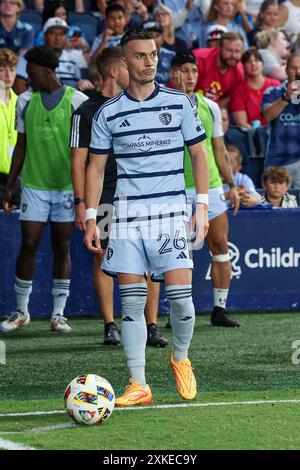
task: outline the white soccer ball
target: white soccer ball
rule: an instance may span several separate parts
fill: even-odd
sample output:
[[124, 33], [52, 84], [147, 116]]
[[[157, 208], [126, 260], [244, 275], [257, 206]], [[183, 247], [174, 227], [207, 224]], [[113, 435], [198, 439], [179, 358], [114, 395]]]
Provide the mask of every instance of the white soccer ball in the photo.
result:
[[115, 398], [115, 393], [110, 383], [105, 378], [92, 374], [88, 374], [74, 378], [67, 387], [65, 392], [64, 399], [65, 407], [70, 417], [80, 424], [92, 425], [95, 424], [100, 424], [109, 418], [114, 408]]

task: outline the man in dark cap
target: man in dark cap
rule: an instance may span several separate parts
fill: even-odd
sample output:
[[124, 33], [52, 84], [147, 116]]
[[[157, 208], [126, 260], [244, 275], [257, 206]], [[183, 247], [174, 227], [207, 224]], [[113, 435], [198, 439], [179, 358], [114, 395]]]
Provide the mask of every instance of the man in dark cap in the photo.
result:
[[71, 159], [69, 142], [72, 113], [87, 97], [80, 92], [60, 82], [55, 73], [59, 61], [53, 50], [46, 46], [38, 46], [29, 50], [25, 55], [27, 62], [27, 71], [31, 89], [20, 95], [17, 102], [16, 117], [17, 142], [13, 155], [11, 168], [8, 176], [3, 199], [3, 207], [6, 212], [12, 211], [11, 198], [13, 185], [22, 170], [22, 191], [20, 216], [22, 237], [22, 242], [17, 261], [15, 287], [17, 305], [15, 310], [0, 326], [2, 332], [10, 332], [30, 322], [30, 316], [28, 310], [29, 299], [32, 289], [32, 281], [35, 265], [35, 257], [46, 222], [50, 221], [53, 255], [53, 311], [51, 321], [51, 330], [67, 334], [71, 329], [63, 315], [69, 292], [71, 266], [70, 262], [69, 247], [74, 218], [73, 192], [71, 178]]

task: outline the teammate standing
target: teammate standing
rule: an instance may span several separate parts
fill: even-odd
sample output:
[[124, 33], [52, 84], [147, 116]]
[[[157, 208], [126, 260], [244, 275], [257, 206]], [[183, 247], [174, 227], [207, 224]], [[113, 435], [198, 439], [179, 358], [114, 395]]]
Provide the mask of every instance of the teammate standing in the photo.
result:
[[[226, 304], [231, 278], [231, 266], [228, 248], [228, 225], [227, 208], [221, 175], [230, 188], [229, 197], [235, 215], [239, 208], [239, 196], [234, 184], [234, 179], [223, 138], [222, 119], [219, 106], [211, 100], [203, 96], [201, 92], [193, 93], [198, 79], [198, 70], [196, 60], [192, 53], [177, 53], [172, 62], [172, 81], [175, 88], [186, 92], [194, 102], [197, 107], [198, 114], [203, 124], [207, 137], [205, 143], [208, 156], [210, 181], [209, 182], [209, 228], [206, 239], [212, 256], [211, 279], [213, 288], [214, 306], [211, 317], [211, 322], [213, 326], [234, 327], [240, 326], [239, 322], [229, 317], [226, 313]], [[191, 164], [187, 149], [186, 149], [184, 167], [188, 200], [191, 204], [195, 199], [196, 193]]]
[[27, 69], [32, 89], [20, 95], [17, 102], [16, 118], [18, 135], [17, 142], [13, 155], [11, 169], [7, 180], [3, 202], [3, 209], [8, 212], [12, 209], [11, 202], [11, 190], [18, 176], [22, 170], [22, 190], [20, 220], [21, 220], [22, 242], [17, 261], [15, 287], [18, 308], [0, 325], [2, 332], [9, 332], [29, 323], [30, 317], [28, 310], [29, 299], [32, 289], [32, 282], [35, 266], [35, 257], [46, 222], [50, 220], [53, 255], [53, 311], [51, 321], [52, 330], [67, 333], [71, 330], [63, 314], [69, 292], [71, 265], [69, 247], [74, 218], [73, 192], [71, 178], [71, 158], [69, 146], [69, 139], [72, 113], [87, 97], [73, 88], [61, 84], [54, 73], [59, 63], [57, 57], [51, 49], [45, 46], [36, 46], [24, 55], [28, 63]]
[[189, 147], [197, 195], [196, 213], [194, 219], [200, 228], [196, 238], [196, 244], [206, 235], [208, 224], [208, 170], [207, 157], [203, 141], [206, 135], [196, 114], [195, 106], [185, 94], [157, 85], [154, 81], [157, 64], [157, 50], [152, 34], [147, 31], [137, 29], [128, 31], [122, 38], [121, 43], [124, 65], [129, 69], [129, 88], [101, 106], [93, 121], [90, 159], [86, 174], [86, 212], [87, 228], [84, 240], [87, 247], [91, 252], [98, 253], [102, 251], [96, 224], [97, 206], [101, 192], [105, 165], [112, 147], [117, 163], [118, 178], [114, 202], [114, 216], [110, 233], [110, 238], [102, 268], [118, 274], [122, 306], [122, 336], [130, 374], [130, 384], [123, 395], [116, 400], [116, 406], [127, 406], [152, 402], [152, 394], [145, 378], [145, 351], [147, 332], [144, 314], [147, 290], [144, 274], [150, 270], [155, 274], [163, 274], [167, 296], [170, 301], [174, 348], [170, 358], [178, 392], [184, 399], [193, 399], [196, 394], [196, 382], [191, 364], [187, 357], [189, 346], [193, 333], [195, 315], [191, 292], [193, 263], [189, 255], [185, 221], [187, 220], [183, 163], [184, 143]]

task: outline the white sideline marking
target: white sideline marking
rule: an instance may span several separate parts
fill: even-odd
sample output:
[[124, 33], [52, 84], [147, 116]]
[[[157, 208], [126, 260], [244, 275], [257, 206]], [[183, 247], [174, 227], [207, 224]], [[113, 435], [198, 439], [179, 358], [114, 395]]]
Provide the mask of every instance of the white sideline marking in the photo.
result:
[[36, 450], [35, 448], [23, 445], [14, 442], [8, 441], [10, 440], [2, 439], [0, 437], [0, 448], [7, 450]]
[[[144, 406], [140, 406], [119, 408], [115, 408], [116, 411], [137, 411], [141, 410], [162, 409], [180, 408], [199, 407], [229, 406], [238, 405], [249, 405], [272, 404], [300, 404], [300, 399], [291, 399], [289, 400], [262, 400], [244, 401], [222, 402], [193, 403], [172, 404], [168, 404]], [[20, 417], [33, 416], [46, 415], [63, 414], [67, 413], [63, 410], [54, 410], [50, 411], [42, 411], [19, 413], [4, 413], [0, 414], [0, 417]]]

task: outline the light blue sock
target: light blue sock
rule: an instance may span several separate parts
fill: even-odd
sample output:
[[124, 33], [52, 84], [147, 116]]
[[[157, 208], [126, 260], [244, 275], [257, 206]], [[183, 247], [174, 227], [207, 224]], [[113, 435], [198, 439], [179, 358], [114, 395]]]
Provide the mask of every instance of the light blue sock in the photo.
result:
[[32, 279], [31, 281], [19, 279], [18, 277], [15, 277], [15, 290], [16, 294], [17, 310], [19, 310], [23, 312], [24, 313], [28, 313], [28, 307], [30, 295], [32, 291]]
[[134, 380], [144, 387], [146, 387], [145, 370], [145, 352], [147, 337], [147, 330], [144, 312], [147, 296], [147, 287], [145, 283], [134, 283], [136, 284], [119, 285], [122, 308], [122, 337], [124, 349], [131, 377]]
[[170, 303], [170, 322], [172, 327], [174, 348], [173, 357], [175, 362], [181, 361], [187, 357], [188, 351], [193, 334], [195, 319], [195, 311], [192, 299], [192, 285], [172, 285], [165, 288], [166, 295]]
[[69, 294], [70, 290], [70, 279], [53, 279], [53, 286], [52, 290], [53, 302], [53, 310], [52, 317], [55, 316], [59, 315], [63, 316], [64, 311]]

